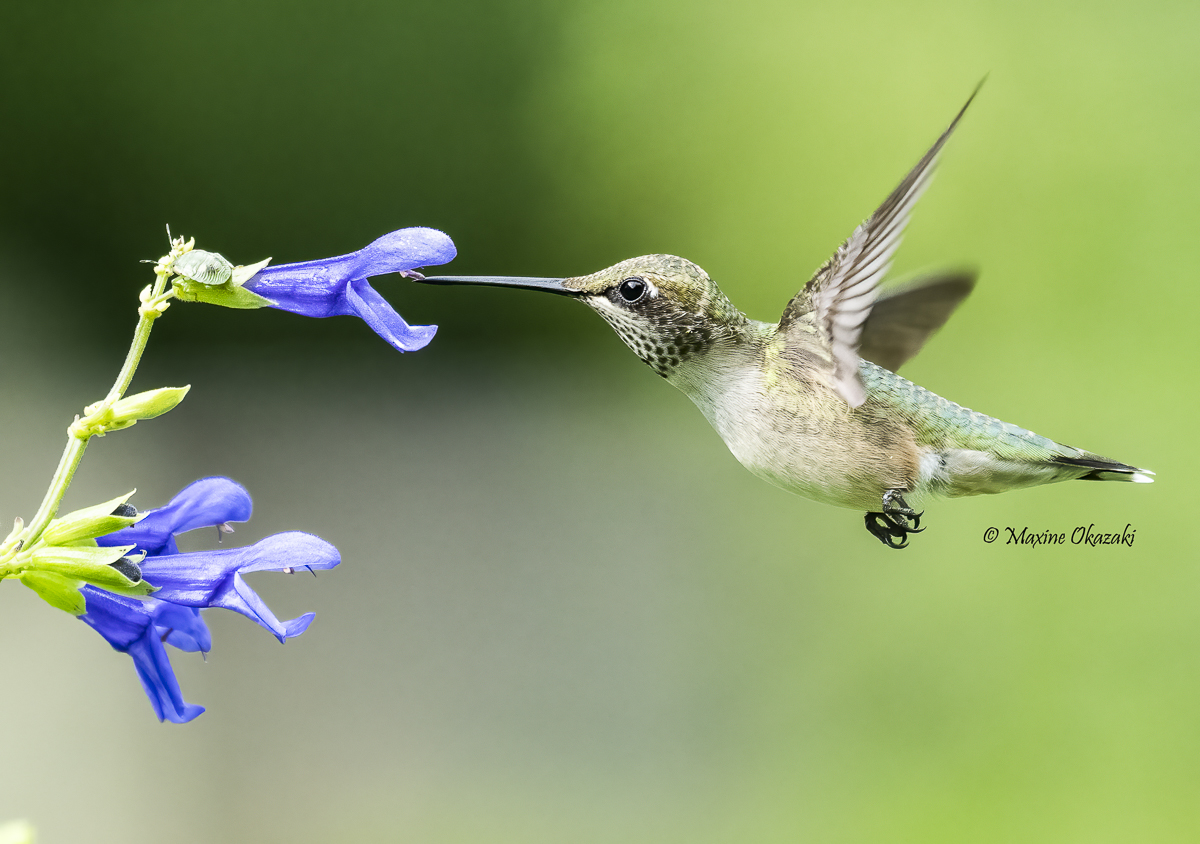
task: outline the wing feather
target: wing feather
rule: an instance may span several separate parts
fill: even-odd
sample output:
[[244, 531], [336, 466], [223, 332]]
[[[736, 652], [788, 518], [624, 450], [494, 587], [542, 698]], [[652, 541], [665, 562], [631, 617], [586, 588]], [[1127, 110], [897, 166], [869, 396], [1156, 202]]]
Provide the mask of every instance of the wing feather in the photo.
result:
[[975, 273], [971, 271], [955, 271], [927, 276], [881, 294], [874, 304], [860, 336], [859, 357], [894, 372], [919, 351], [931, 335], [941, 328], [958, 305], [969, 295], [975, 283]]
[[789, 304], [779, 324], [780, 334], [788, 339], [792, 326], [803, 316], [813, 312], [818, 333], [831, 353], [834, 385], [840, 395], [854, 408], [865, 402], [865, 391], [858, 375], [859, 351], [862, 333], [875, 301], [878, 285], [889, 270], [913, 207], [930, 184], [940, 152], [978, 91], [978, 86], [951, 123], [925, 155], [868, 219], [859, 225], [828, 262], [820, 268], [802, 291]]

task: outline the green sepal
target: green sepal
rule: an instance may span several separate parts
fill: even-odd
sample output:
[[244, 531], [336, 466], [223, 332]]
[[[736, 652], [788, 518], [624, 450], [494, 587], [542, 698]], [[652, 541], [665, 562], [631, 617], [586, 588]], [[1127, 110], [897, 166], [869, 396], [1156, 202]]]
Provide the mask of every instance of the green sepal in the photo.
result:
[[68, 545], [80, 540], [106, 535], [129, 526], [141, 520], [145, 514], [130, 517], [114, 516], [113, 512], [121, 505], [126, 503], [136, 490], [100, 504], [74, 511], [51, 521], [42, 536], [47, 545]]
[[240, 287], [252, 278], [269, 264], [272, 259], [268, 258], [251, 265], [234, 267], [232, 272], [230, 284], [235, 287]]
[[37, 571], [26, 571], [16, 576], [22, 583], [36, 593], [49, 604], [74, 616], [86, 614], [86, 603], [83, 595], [79, 590], [84, 581], [49, 572]]
[[141, 420], [154, 418], [169, 412], [181, 402], [190, 389], [190, 385], [178, 388], [168, 387], [138, 393], [121, 399], [112, 406], [110, 420], [104, 427], [110, 431], [119, 430], [130, 426]]
[[208, 286], [176, 278], [173, 283], [177, 298], [183, 301], [202, 302], [235, 309], [255, 309], [272, 306], [269, 300], [242, 287], [235, 287], [229, 283], [219, 286]]
[[41, 547], [33, 552], [27, 572], [48, 572], [67, 578], [73, 578], [118, 594], [134, 596], [146, 596], [157, 590], [143, 579], [135, 582], [110, 565], [123, 557], [136, 546], [132, 545], [106, 547], [82, 545]]

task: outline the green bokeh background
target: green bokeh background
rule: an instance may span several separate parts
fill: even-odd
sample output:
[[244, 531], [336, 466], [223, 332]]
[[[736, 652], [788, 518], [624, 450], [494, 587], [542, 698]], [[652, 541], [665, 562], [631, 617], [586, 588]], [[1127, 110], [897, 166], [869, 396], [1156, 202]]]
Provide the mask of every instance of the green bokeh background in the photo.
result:
[[[192, 383], [189, 400], [170, 416], [94, 443], [66, 503], [78, 507], [134, 488], [147, 508], [201, 475], [230, 474], [251, 489], [258, 511], [234, 540], [305, 528], [337, 544], [345, 564], [318, 579], [261, 575], [253, 583], [283, 618], [316, 610], [312, 630], [283, 648], [241, 617], [210, 616], [216, 644], [208, 659], [175, 655], [185, 697], [210, 709], [189, 726], [157, 725], [126, 657], [16, 584], [0, 588], [0, 818], [30, 817], [46, 842], [371, 841], [472, 842], [1193, 842], [1200, 839], [1200, 584], [1194, 548], [1196, 302], [1200, 7], [1188, 3], [980, 2], [488, 2], [426, 0], [394, 3], [59, 3], [0, 11], [0, 98], [1, 516], [31, 515], [57, 460], [66, 423], [112, 381], [133, 325], [135, 297], [166, 244], [163, 223], [238, 262], [304, 260], [350, 251], [402, 225], [434, 225], [456, 239], [455, 273], [581, 275], [638, 253], [669, 252], [695, 259], [751, 317], [775, 320], [794, 291], [922, 154], [985, 73], [991, 73], [919, 208], [896, 269], [978, 265], [979, 289], [905, 375], [963, 404], [1160, 474], [1154, 487], [1072, 484], [930, 506], [927, 532], [898, 555], [868, 537], [857, 514], [804, 501], [761, 483], [739, 467], [691, 404], [644, 368], [585, 307], [537, 293], [376, 283], [410, 321], [442, 325], [427, 351], [399, 356], [357, 321], [176, 306], [157, 327], [135, 388]], [[1133, 548], [1025, 548], [983, 543], [988, 526], [1059, 530], [1135, 528]]]

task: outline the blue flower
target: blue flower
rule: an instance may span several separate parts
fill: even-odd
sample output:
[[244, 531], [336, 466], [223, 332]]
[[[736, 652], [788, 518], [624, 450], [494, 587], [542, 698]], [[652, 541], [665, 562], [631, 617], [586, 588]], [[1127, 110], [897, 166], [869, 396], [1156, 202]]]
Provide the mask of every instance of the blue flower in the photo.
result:
[[147, 558], [140, 566], [143, 577], [158, 589], [153, 599], [188, 607], [219, 607], [239, 612], [274, 634], [281, 643], [304, 632], [315, 616], [311, 612], [290, 621], [280, 622], [260, 598], [243, 580], [242, 573], [303, 568], [311, 570], [332, 568], [341, 561], [334, 546], [316, 537], [302, 532], [288, 532], [270, 536], [251, 546], [242, 548], [207, 551]]
[[[245, 488], [228, 478], [210, 477], [193, 482], [176, 495], [168, 505], [149, 512], [137, 524], [96, 539], [100, 546], [136, 545], [131, 554], [143, 553], [150, 557], [179, 554], [174, 535], [205, 527], [212, 527], [247, 521], [252, 514], [252, 500]], [[190, 607], [176, 607], [169, 624], [157, 625], [159, 634], [170, 644], [183, 650], [208, 652], [210, 645], [196, 646], [194, 638], [187, 631], [198, 625], [204, 632], [204, 643], [210, 643], [206, 626], [200, 617], [199, 609]], [[195, 618], [191, 625], [178, 624], [179, 614], [192, 614]]]
[[379, 336], [399, 351], [416, 351], [429, 343], [436, 331], [436, 326], [409, 326], [369, 284], [368, 278], [390, 273], [417, 275], [411, 271], [419, 267], [445, 264], [456, 256], [456, 248], [448, 235], [434, 229], [418, 227], [395, 231], [348, 255], [299, 263], [265, 267], [246, 282], [244, 288], [266, 299], [272, 307], [311, 317], [349, 315], [361, 317]]
[[[190, 625], [194, 643], [199, 643], [201, 630], [205, 646], [209, 643], [208, 631], [198, 614], [171, 604], [151, 599], [143, 601], [113, 594], [85, 584], [81, 590], [84, 594], [88, 612], [80, 618], [104, 637], [115, 650], [127, 653], [133, 658], [135, 669], [159, 720], [169, 720], [174, 723], [184, 723], [193, 719], [204, 711], [204, 707], [185, 702], [166, 651], [160, 625], [181, 620]], [[175, 610], [185, 610], [174, 619]]]
[[226, 478], [207, 478], [189, 485], [165, 507], [151, 512], [139, 523], [96, 540], [106, 546], [135, 544], [148, 555], [140, 564], [142, 577], [158, 588], [154, 598], [141, 600], [113, 594], [91, 586], [82, 587], [88, 611], [79, 618], [99, 632], [116, 650], [129, 653], [158, 718], [182, 724], [205, 710], [184, 701], [163, 643], [186, 651], [208, 651], [211, 645], [211, 636], [198, 611], [202, 607], [222, 607], [242, 613], [274, 634], [282, 642], [305, 631], [314, 617], [312, 613], [281, 623], [243, 579], [242, 573], [256, 571], [331, 568], [341, 562], [335, 547], [315, 536], [296, 532], [277, 534], [245, 548], [179, 553], [174, 540], [175, 533], [249, 519], [251, 500], [243, 487]]
[[150, 556], [179, 553], [174, 536], [194, 529], [248, 521], [252, 512], [252, 500], [245, 488], [226, 477], [210, 477], [193, 482], [177, 494], [167, 506], [148, 512], [137, 524], [96, 539], [100, 546], [137, 545], [132, 553], [144, 553]]

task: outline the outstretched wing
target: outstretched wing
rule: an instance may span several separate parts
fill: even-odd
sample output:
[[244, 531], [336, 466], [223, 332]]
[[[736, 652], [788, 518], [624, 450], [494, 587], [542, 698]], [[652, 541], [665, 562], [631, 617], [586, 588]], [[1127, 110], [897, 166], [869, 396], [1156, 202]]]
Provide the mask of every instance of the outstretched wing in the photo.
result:
[[859, 357], [894, 372], [917, 353], [932, 334], [942, 327], [956, 308], [969, 294], [975, 285], [976, 275], [973, 271], [959, 271], [926, 276], [882, 293], [874, 303], [863, 326], [858, 349]]
[[877, 286], [888, 270], [913, 207], [931, 181], [939, 153], [978, 91], [978, 86], [950, 125], [925, 155], [871, 216], [854, 231], [789, 304], [780, 321], [779, 332], [786, 342], [793, 331], [812, 331], [797, 324], [811, 312], [817, 333], [827, 346], [832, 358], [834, 384], [840, 395], [854, 408], [865, 402], [865, 391], [858, 375], [859, 349], [863, 328], [875, 300]]

